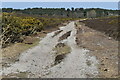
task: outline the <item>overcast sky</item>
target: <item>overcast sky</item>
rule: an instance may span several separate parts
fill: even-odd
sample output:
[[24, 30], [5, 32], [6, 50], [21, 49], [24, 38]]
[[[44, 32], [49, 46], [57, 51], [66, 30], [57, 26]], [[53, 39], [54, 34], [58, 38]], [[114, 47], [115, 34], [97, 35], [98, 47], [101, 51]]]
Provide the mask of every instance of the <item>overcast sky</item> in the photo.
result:
[[98, 8], [111, 9], [115, 10], [118, 9], [118, 2], [3, 2], [2, 5], [3, 8], [9, 8], [20, 9], [29, 8], [33, 8], [37, 7], [40, 8], [38, 7], [49, 8], [72, 8], [70, 7], [79, 8]]
[[120, 0], [0, 0], [0, 1], [5, 2], [119, 2]]
[[118, 1], [120, 0], [0, 0], [2, 1], [2, 5], [0, 7], [7, 8], [13, 8], [17, 9], [32, 8], [36, 7], [51, 8], [72, 8], [70, 7], [79, 8], [99, 8], [110, 9], [114, 9], [114, 10], [118, 9]]

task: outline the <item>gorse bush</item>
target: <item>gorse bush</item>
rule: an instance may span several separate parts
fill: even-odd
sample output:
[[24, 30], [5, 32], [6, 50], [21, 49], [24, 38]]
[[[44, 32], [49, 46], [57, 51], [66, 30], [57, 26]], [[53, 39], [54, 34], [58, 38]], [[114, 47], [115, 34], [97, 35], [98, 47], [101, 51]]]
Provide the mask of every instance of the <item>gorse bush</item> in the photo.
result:
[[1, 38], [2, 42], [2, 47], [6, 47], [8, 44], [17, 42], [21, 42], [23, 41], [22, 36], [28, 36], [32, 34], [34, 34], [38, 32], [39, 32], [45, 28], [53, 27], [58, 25], [65, 21], [72, 20], [71, 18], [50, 18], [38, 17], [26, 16], [28, 17], [24, 16], [16, 16], [15, 13], [3, 13], [2, 18], [2, 40]]
[[40, 20], [30, 17], [21, 18], [21, 17], [12, 16], [12, 15], [7, 13], [3, 13], [2, 20], [2, 44], [4, 45], [9, 43], [20, 42], [22, 41], [20, 37], [24, 35], [27, 36], [42, 30], [43, 26], [43, 25]]
[[20, 25], [21, 31], [22, 34], [25, 35], [32, 34], [38, 31], [41, 31], [43, 29], [43, 25], [39, 20], [34, 18], [29, 17], [27, 18], [21, 19]]

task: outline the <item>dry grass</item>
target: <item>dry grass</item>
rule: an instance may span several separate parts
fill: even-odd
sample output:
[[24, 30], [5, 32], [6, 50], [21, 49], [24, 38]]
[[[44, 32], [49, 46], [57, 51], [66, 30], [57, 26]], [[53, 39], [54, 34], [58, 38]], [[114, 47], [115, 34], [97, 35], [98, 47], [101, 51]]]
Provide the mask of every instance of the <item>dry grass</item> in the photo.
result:
[[56, 51], [56, 54], [59, 55], [66, 54], [71, 52], [71, 48], [63, 43], [60, 43], [56, 45], [56, 47], [52, 50]]
[[31, 44], [19, 43], [17, 43], [6, 48], [3, 48], [2, 51], [3, 55], [2, 53], [2, 57], [13, 57], [22, 52], [38, 44], [39, 40], [40, 39], [35, 39], [37, 40], [34, 40], [33, 44], [29, 45]]
[[39, 41], [37, 38], [33, 43], [34, 44], [27, 44], [21, 43], [17, 43], [6, 48], [2, 49], [2, 66], [7, 67], [9, 67], [9, 63], [13, 63], [19, 60], [18, 58], [21, 53], [29, 49], [30, 48], [31, 48], [37, 45]]

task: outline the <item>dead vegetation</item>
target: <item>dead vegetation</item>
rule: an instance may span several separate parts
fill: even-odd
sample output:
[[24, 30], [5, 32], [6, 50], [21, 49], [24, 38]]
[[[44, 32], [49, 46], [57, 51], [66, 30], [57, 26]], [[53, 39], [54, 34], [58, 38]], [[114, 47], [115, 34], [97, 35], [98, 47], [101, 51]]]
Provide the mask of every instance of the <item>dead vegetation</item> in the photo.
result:
[[70, 36], [71, 32], [72, 31], [68, 31], [68, 32], [61, 36], [58, 41], [61, 41], [68, 38]]
[[103, 33], [108, 36], [116, 40], [120, 40], [118, 39], [119, 37], [119, 26], [120, 28], [119, 23], [120, 23], [119, 19], [120, 17], [110, 17], [106, 18], [95, 19], [80, 21], [82, 22], [87, 26], [92, 29]]
[[55, 32], [55, 34], [51, 37], [55, 37], [56, 36], [64, 30], [62, 30]]

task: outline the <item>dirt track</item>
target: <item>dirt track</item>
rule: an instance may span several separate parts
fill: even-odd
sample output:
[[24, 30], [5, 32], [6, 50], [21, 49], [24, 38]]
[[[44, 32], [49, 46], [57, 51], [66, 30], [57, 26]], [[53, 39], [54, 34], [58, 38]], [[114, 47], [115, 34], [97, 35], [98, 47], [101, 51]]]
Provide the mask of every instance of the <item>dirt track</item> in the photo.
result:
[[[117, 52], [116, 47], [117, 43], [115, 40], [111, 40], [107, 39], [110, 37], [105, 36], [101, 33], [86, 27], [81, 24], [78, 24], [78, 26], [75, 26], [76, 21], [72, 21], [74, 22], [70, 22], [68, 25], [61, 27], [60, 26], [60, 30], [54, 31], [50, 33], [47, 34], [46, 37], [44, 37], [36, 47], [34, 47], [23, 53], [22, 54], [17, 62], [13, 64], [10, 65], [12, 66], [5, 68], [3, 66], [3, 71], [1, 70], [3, 72], [3, 76], [6, 77], [12, 77], [31, 78], [40, 78], [38, 77], [45, 78], [81, 78], [100, 77], [112, 77], [107, 75], [108, 73], [101, 72], [100, 68], [104, 68], [103, 66], [100, 66], [101, 62], [102, 59], [105, 60], [100, 57], [109, 57], [111, 58], [107, 60], [108, 62], [113, 61], [114, 61], [112, 67], [114, 64], [115, 71], [117, 71], [117, 62]], [[67, 53], [63, 59], [61, 59], [61, 62], [57, 64], [54, 64], [55, 62], [56, 55], [54, 49], [57, 44], [60, 44], [58, 43], [63, 43], [68, 46], [70, 47], [70, 53]], [[110, 51], [109, 49], [110, 47], [107, 47], [108, 50], [107, 50], [106, 54], [100, 51], [106, 51], [106, 48], [103, 47], [107, 45], [108, 46], [109, 46], [110, 43], [114, 45], [111, 48], [115, 48], [114, 52], [112, 49]], [[112, 69], [113, 73], [110, 75], [117, 75], [117, 73], [114, 73], [114, 69], [110, 68], [109, 66], [110, 69]], [[69, 32], [71, 34], [66, 36], [62, 38], [62, 36]], [[99, 41], [102, 41], [104, 38], [103, 44], [100, 43], [100, 44], [96, 43]], [[107, 64], [103, 61], [105, 65], [105, 66], [105, 70], [107, 65], [108, 67], [109, 65], [110, 64]], [[111, 54], [115, 52], [114, 56], [110, 57], [110, 53]], [[115, 59], [113, 58], [111, 57], [115, 57]], [[100, 45], [104, 46], [102, 47]], [[107, 70], [108, 70], [108, 68], [107, 66]], [[60, 39], [61, 37], [61, 41]]]
[[[66, 78], [64, 77], [81, 78], [86, 78], [88, 74], [92, 74], [93, 76], [91, 77], [95, 77], [97, 74], [98, 73], [97, 68], [97, 61], [95, 57], [94, 56], [90, 57], [88, 55], [89, 50], [81, 48], [78, 48], [75, 41], [76, 37], [76, 31], [75, 27], [74, 22], [70, 22], [67, 26], [61, 27], [60, 26], [60, 30], [64, 30], [62, 32], [57, 35], [53, 37], [53, 36], [56, 31], [55, 31], [51, 33], [47, 34], [47, 36], [40, 41], [39, 45], [23, 53], [22, 54], [19, 59], [19, 61], [13, 64], [11, 64], [11, 66], [7, 68], [3, 68], [3, 75], [7, 77], [18, 77], [22, 75], [21, 73], [23, 73], [27, 76], [21, 76], [24, 77], [36, 77], [34, 78], [41, 77], [49, 77], [53, 78], [60, 77]], [[69, 46], [71, 48], [71, 52], [66, 55], [66, 56], [62, 61], [62, 62], [56, 65], [53, 65], [55, 60], [55, 55], [53, 49], [59, 42], [58, 42], [60, 37], [70, 31], [72, 31], [71, 32], [70, 36], [66, 37], [68, 38], [60, 41], [60, 42], [65, 44]], [[86, 62], [88, 58], [92, 62], [92, 66], [88, 66]], [[92, 73], [91, 71], [92, 69]]]

